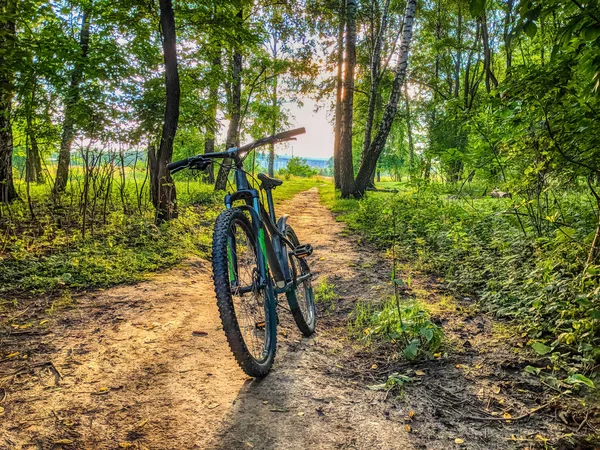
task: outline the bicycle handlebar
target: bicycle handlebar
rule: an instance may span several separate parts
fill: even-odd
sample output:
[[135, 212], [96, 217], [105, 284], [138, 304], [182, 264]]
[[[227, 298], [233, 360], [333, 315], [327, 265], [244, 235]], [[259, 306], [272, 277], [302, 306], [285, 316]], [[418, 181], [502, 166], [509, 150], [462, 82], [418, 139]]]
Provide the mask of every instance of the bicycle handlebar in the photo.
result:
[[306, 131], [305, 127], [301, 127], [299, 128], [282, 132], [273, 136], [276, 140], [283, 140], [288, 139], [294, 136], [306, 133]]
[[178, 161], [167, 164], [167, 168], [171, 173], [175, 173], [186, 168], [191, 168], [203, 170], [211, 163], [210, 159], [221, 158], [235, 158], [238, 163], [240, 153], [253, 150], [255, 148], [272, 143], [281, 142], [289, 140], [293, 140], [295, 136], [306, 133], [306, 129], [303, 127], [286, 131], [267, 137], [255, 141], [240, 147], [234, 147], [222, 152], [208, 153], [191, 157]]

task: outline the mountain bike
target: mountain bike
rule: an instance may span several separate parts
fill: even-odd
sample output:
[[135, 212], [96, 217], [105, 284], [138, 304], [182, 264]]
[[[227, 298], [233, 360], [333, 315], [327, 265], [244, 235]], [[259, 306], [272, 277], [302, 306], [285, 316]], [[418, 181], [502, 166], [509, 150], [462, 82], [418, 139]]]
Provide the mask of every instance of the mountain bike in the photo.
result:
[[[240, 366], [247, 375], [254, 377], [263, 377], [270, 371], [275, 357], [278, 319], [277, 313], [278, 295], [285, 294], [293, 317], [300, 331], [307, 337], [314, 333], [316, 324], [316, 315], [313, 291], [311, 283], [312, 276], [306, 258], [312, 254], [314, 248], [309, 244], [301, 245], [295, 232], [288, 222], [288, 214], [276, 219], [272, 191], [284, 181], [259, 173], [260, 191], [251, 186], [242, 162], [256, 148], [273, 143], [295, 140], [295, 136], [305, 133], [305, 128], [299, 128], [260, 139], [240, 147], [231, 148], [223, 152], [207, 153], [171, 163], [167, 167], [171, 173], [186, 169], [204, 170], [217, 159], [229, 161], [234, 171], [235, 191], [225, 196], [225, 209], [215, 221], [212, 250], [214, 286], [222, 324], [231, 350]], [[267, 211], [264, 206], [263, 191], [266, 197]]]

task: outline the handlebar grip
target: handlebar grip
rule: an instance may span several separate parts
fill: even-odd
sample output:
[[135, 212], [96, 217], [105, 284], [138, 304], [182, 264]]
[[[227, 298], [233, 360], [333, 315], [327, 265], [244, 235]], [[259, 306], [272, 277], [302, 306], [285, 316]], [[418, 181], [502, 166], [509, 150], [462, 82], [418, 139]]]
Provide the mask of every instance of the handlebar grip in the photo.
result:
[[186, 158], [186, 159], [174, 162], [167, 164], [167, 169], [170, 171], [176, 170], [176, 169], [187, 166], [190, 162], [190, 158]]
[[295, 129], [286, 131], [285, 131], [275, 135], [274, 138], [278, 140], [281, 140], [290, 138], [294, 136], [306, 133], [306, 129], [303, 127]]

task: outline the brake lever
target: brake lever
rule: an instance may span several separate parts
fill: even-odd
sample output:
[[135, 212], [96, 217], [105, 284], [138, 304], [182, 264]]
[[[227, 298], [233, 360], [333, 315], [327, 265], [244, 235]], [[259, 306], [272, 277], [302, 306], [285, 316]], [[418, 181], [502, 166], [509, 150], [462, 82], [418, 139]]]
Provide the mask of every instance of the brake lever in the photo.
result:
[[195, 161], [189, 165], [189, 168], [193, 170], [204, 170], [213, 163], [213, 162], [214, 161], [202, 158], [196, 161]]

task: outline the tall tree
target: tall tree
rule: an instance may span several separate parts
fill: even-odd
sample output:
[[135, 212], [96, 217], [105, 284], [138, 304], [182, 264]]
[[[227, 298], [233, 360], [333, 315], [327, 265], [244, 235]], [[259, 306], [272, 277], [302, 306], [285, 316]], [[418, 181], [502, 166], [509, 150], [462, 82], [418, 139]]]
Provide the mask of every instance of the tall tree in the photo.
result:
[[[204, 153], [211, 153], [215, 151], [215, 137], [218, 127], [217, 116], [218, 104], [221, 67], [221, 49], [219, 48], [215, 51], [215, 55], [212, 60], [210, 76], [210, 83], [208, 103], [208, 120], [209, 122], [205, 128], [205, 132]], [[206, 168], [205, 179], [208, 184], [214, 184], [214, 169], [212, 165]]]
[[384, 148], [394, 120], [396, 115], [399, 100], [402, 95], [402, 89], [407, 72], [410, 44], [412, 37], [417, 0], [407, 0], [403, 26], [402, 39], [399, 50], [398, 62], [395, 70], [395, 74], [389, 98], [377, 133], [363, 159], [354, 184], [353, 193], [358, 196], [362, 196], [371, 183], [373, 173], [377, 164], [378, 159]]
[[346, 0], [340, 0], [338, 29], [337, 34], [336, 60], [337, 64], [336, 85], [336, 98], [335, 111], [334, 134], [334, 148], [333, 152], [334, 172], [334, 182], [336, 190], [341, 188], [340, 171], [340, 148], [342, 109], [343, 77], [344, 55], [344, 35], [346, 23], [345, 16], [345, 8]]
[[14, 92], [14, 57], [16, 36], [15, 31], [15, 23], [17, 10], [15, 0], [0, 0], [0, 203], [10, 203], [18, 197], [13, 183], [12, 166], [13, 139], [11, 119], [12, 103]]
[[[230, 92], [228, 96], [229, 122], [226, 139], [226, 149], [233, 147], [239, 146], [239, 137], [241, 113], [241, 92], [242, 84], [241, 80], [242, 66], [242, 55], [236, 45], [233, 51], [232, 57], [230, 62], [231, 74]], [[215, 190], [225, 190], [227, 186], [227, 182], [230, 170], [231, 160], [226, 159], [220, 167], [215, 185]], [[241, 17], [242, 11], [237, 17]]]
[[481, 34], [484, 51], [484, 53], [485, 86], [488, 93], [489, 93], [493, 87], [494, 89], [498, 87], [498, 81], [492, 69], [492, 58], [487, 18], [487, 11], [484, 9], [479, 18], [481, 25]]
[[381, 66], [381, 53], [385, 34], [387, 29], [388, 15], [390, 0], [385, 0], [383, 8], [381, 12], [381, 20], [377, 30], [374, 30], [375, 38], [371, 50], [370, 73], [370, 88], [368, 102], [368, 108], [366, 120], [364, 128], [364, 134], [362, 154], [361, 159], [364, 159], [369, 149], [372, 139], [372, 131], [374, 123], [375, 113], [377, 102], [379, 95], [379, 86], [381, 78], [380, 74]]
[[91, 11], [89, 7], [83, 10], [79, 42], [80, 52], [78, 58], [74, 61], [70, 83], [65, 101], [64, 107], [63, 128], [61, 139], [58, 163], [54, 187], [56, 193], [63, 191], [66, 187], [68, 179], [72, 144], [75, 137], [76, 113], [77, 106], [80, 99], [80, 84], [83, 78], [85, 61], [88, 53], [89, 47], [91, 16]]
[[43, 183], [44, 177], [42, 172], [41, 157], [40, 151], [36, 134], [36, 130], [33, 121], [33, 110], [36, 100], [37, 79], [34, 73], [30, 81], [31, 85], [31, 95], [26, 107], [26, 182], [35, 182], [39, 184]]
[[357, 6], [355, 0], [346, 0], [346, 11], [345, 68], [342, 98], [342, 106], [341, 125], [339, 149], [339, 173], [341, 194], [343, 198], [351, 195], [354, 183], [354, 175], [352, 145], [352, 132], [354, 97], [354, 77], [356, 61], [356, 12]]
[[163, 48], [165, 69], [166, 103], [160, 145], [156, 155], [152, 150], [149, 156], [151, 163], [151, 191], [152, 201], [156, 209], [156, 218], [157, 222], [168, 220], [177, 216], [175, 184], [166, 166], [171, 160], [173, 152], [173, 143], [177, 129], [179, 117], [180, 91], [179, 77], [177, 59], [175, 18], [171, 0], [159, 0], [160, 10], [160, 21], [163, 39], [162, 44]]

